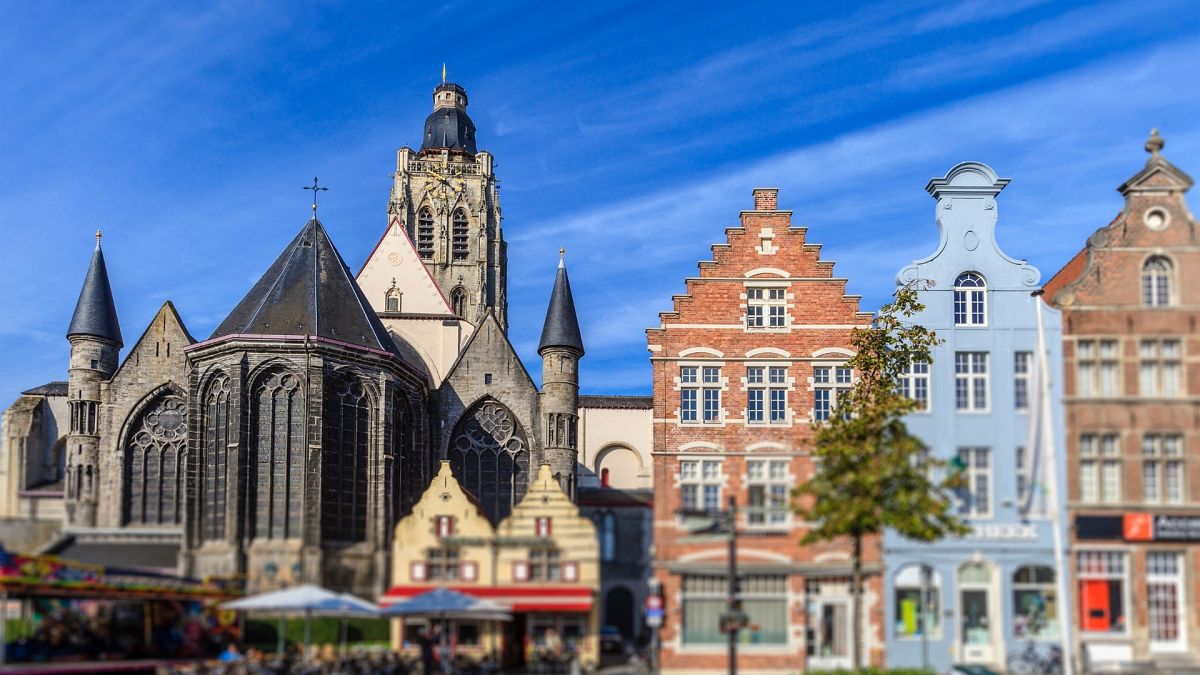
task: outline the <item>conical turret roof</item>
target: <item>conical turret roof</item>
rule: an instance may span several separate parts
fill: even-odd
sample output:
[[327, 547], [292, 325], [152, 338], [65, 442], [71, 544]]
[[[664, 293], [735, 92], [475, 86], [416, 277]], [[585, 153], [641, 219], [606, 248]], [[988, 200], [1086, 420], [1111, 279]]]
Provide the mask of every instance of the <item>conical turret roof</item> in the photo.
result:
[[395, 346], [319, 221], [314, 217], [302, 229], [265, 273], [214, 332], [210, 339], [233, 334], [288, 335], [313, 335], [397, 354]]
[[97, 232], [97, 242], [91, 262], [85, 278], [67, 334], [68, 338], [78, 335], [85, 335], [103, 338], [115, 343], [119, 349], [123, 345], [121, 333], [104, 259]]
[[575, 349], [582, 355], [584, 350], [578, 321], [564, 261], [561, 257], [538, 349], [539, 353], [550, 347], [567, 347]]

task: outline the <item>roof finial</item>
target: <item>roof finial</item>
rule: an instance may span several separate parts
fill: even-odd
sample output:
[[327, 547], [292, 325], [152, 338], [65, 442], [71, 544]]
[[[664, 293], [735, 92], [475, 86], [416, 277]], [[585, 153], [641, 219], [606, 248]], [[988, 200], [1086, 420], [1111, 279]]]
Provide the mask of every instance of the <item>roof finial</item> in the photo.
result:
[[1159, 132], [1157, 128], [1152, 128], [1150, 137], [1145, 144], [1145, 150], [1153, 156], [1158, 156], [1165, 144], [1165, 142], [1163, 138], [1159, 136]]
[[447, 82], [447, 67], [445, 62], [443, 62], [441, 77], [443, 85]]
[[561, 269], [565, 267], [565, 247], [560, 247], [560, 259], [558, 267]]
[[313, 191], [313, 204], [312, 202], [313, 217], [316, 218], [317, 208], [318, 210], [317, 197], [319, 191], [328, 191], [329, 188], [325, 187], [318, 187], [318, 178], [314, 176], [314, 181], [312, 186], [302, 186], [302, 189]]
[[95, 234], [96, 242], [97, 247], [99, 247], [101, 242], [102, 234], [101, 229], [98, 227]]

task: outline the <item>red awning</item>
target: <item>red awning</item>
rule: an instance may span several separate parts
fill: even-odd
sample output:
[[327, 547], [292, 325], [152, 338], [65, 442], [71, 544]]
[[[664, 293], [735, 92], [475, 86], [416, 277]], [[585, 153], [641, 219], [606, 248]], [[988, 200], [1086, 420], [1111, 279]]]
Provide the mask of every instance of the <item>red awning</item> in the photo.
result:
[[[555, 613], [578, 613], [591, 611], [594, 599], [594, 592], [591, 588], [575, 586], [559, 587], [515, 585], [501, 586], [456, 585], [444, 587], [461, 593], [502, 603], [509, 606], [514, 613], [536, 612]], [[391, 587], [380, 599], [380, 605], [384, 607], [444, 586], [420, 585], [405, 585]]]

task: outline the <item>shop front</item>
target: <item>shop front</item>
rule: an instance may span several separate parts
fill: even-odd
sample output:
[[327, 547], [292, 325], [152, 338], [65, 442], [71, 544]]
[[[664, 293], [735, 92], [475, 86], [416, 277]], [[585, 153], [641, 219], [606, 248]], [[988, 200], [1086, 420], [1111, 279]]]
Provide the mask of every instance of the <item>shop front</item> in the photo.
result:
[[1140, 512], [1117, 515], [1076, 515], [1075, 522], [1074, 568], [1081, 653], [1086, 667], [1149, 661], [1171, 663], [1200, 653], [1200, 639], [1197, 613], [1200, 597], [1200, 515], [1181, 515]]
[[888, 555], [887, 596], [888, 635], [887, 662], [892, 667], [926, 667], [946, 673], [956, 664], [979, 665], [1006, 671], [1009, 658], [1031, 647], [1043, 656], [1060, 642], [1062, 626], [1055, 574], [1055, 566], [1047, 522], [977, 530], [972, 536], [935, 545], [894, 544]]

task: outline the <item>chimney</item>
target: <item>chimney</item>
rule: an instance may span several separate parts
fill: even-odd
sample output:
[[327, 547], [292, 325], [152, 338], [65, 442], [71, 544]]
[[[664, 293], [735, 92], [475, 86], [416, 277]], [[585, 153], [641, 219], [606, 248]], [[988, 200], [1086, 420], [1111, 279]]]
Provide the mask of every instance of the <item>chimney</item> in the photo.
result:
[[754, 210], [759, 211], [773, 211], [777, 210], [777, 206], [778, 188], [756, 188], [753, 190], [754, 200]]

